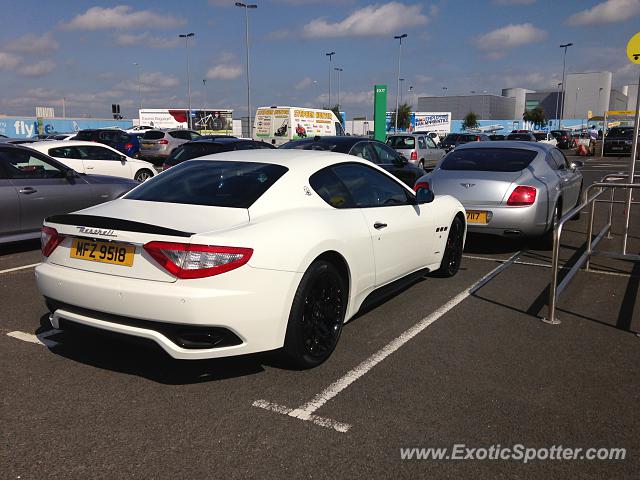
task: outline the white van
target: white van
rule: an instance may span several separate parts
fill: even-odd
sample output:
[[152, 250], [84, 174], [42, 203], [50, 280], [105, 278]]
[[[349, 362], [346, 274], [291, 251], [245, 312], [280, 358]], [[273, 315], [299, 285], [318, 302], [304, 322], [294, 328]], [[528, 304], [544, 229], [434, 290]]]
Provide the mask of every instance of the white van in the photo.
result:
[[279, 106], [257, 108], [253, 129], [253, 138], [259, 141], [261, 140], [278, 146], [289, 141], [308, 137], [323, 136], [345, 135], [341, 122], [331, 110], [324, 110], [299, 107]]

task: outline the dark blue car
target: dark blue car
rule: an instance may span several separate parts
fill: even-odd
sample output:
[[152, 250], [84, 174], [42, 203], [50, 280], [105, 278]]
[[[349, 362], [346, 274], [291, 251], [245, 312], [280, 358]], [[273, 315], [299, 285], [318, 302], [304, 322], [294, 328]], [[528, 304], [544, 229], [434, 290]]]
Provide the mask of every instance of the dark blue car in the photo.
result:
[[138, 158], [140, 147], [139, 137], [135, 134], [131, 134], [119, 129], [88, 129], [79, 131], [74, 140], [91, 141], [107, 145], [132, 158]]

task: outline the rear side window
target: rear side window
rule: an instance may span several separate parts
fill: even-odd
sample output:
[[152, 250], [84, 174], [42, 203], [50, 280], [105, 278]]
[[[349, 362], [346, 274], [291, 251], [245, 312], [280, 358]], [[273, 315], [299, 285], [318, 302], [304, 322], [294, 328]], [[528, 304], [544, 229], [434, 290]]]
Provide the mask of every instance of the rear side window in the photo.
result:
[[513, 172], [525, 169], [537, 155], [536, 151], [520, 149], [474, 148], [470, 149], [453, 150], [444, 160], [441, 165], [441, 170], [478, 171]]
[[314, 190], [326, 203], [335, 208], [348, 208], [353, 207], [353, 202], [348, 191], [344, 185], [330, 168], [326, 168], [317, 172], [310, 177], [310, 185]]
[[125, 199], [172, 203], [237, 208], [248, 208], [274, 184], [289, 169], [280, 165], [246, 162], [225, 162], [196, 160], [182, 163], [159, 176], [152, 178], [124, 197]]
[[164, 132], [156, 130], [151, 130], [146, 132], [145, 132], [142, 138], [148, 140], [158, 140], [164, 138], [165, 135]]
[[75, 147], [60, 147], [56, 148], [49, 149], [48, 154], [53, 157], [62, 158], [73, 159], [77, 159], [81, 158], [80, 154]]
[[186, 140], [190, 140], [192, 139], [189, 131], [173, 131], [168, 133], [170, 134], [169, 135], [174, 138]]
[[348, 163], [334, 166], [331, 168], [347, 189], [353, 201], [353, 205], [359, 208], [382, 207], [387, 207], [401, 205], [406, 205], [410, 202], [405, 188], [395, 181], [378, 171], [372, 168], [361, 164]]
[[386, 143], [392, 148], [397, 149], [414, 149], [416, 143], [414, 137], [410, 136], [397, 136], [388, 138]]
[[336, 148], [336, 144], [320, 141], [314, 141], [293, 142], [289, 142], [278, 148], [287, 149], [313, 150], [328, 151], [332, 151]]

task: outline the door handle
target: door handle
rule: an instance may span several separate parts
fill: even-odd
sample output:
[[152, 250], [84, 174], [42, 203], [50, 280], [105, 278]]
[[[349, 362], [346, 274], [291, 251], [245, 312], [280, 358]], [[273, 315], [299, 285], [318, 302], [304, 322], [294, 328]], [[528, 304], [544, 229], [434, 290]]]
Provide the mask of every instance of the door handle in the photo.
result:
[[379, 230], [387, 227], [387, 224], [385, 223], [377, 222], [375, 223], [374, 224], [374, 228]]
[[38, 191], [32, 187], [25, 187], [19, 190], [19, 193], [24, 194], [30, 194], [35, 193]]

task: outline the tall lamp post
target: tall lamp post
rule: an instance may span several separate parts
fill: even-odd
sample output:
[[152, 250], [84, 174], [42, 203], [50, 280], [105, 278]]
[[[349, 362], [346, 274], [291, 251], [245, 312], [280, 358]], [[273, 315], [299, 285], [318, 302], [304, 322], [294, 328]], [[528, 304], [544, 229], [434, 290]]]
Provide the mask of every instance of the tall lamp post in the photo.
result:
[[399, 88], [400, 94], [400, 104], [404, 103], [403, 102], [403, 95], [404, 83], [405, 79], [404, 78], [400, 78], [400, 90]]
[[331, 108], [331, 89], [332, 71], [331, 67], [332, 57], [337, 52], [334, 51], [327, 53], [324, 54], [329, 57], [329, 100], [328, 98], [329, 104], [329, 108]]
[[204, 105], [205, 115], [206, 117], [206, 112], [208, 100], [208, 98], [206, 86], [206, 79], [203, 79], [202, 82], [203, 82], [204, 98]]
[[565, 91], [566, 85], [565, 81], [566, 59], [567, 51], [568, 47], [573, 46], [573, 43], [569, 43], [565, 44], [561, 44], [559, 47], [564, 49], [563, 59], [562, 84], [562, 98], [560, 106], [560, 124], [564, 117]]
[[247, 4], [240, 2], [235, 2], [235, 6], [240, 7], [245, 9], [246, 45], [246, 62], [247, 96], [247, 109], [249, 136], [250, 138], [252, 135], [252, 116], [250, 98], [250, 77], [249, 54], [250, 45], [249, 36], [249, 23], [248, 10], [257, 8], [257, 4]]
[[399, 106], [400, 84], [401, 63], [402, 43], [402, 39], [407, 38], [408, 34], [404, 33], [403, 34], [394, 36], [394, 39], [399, 40], [398, 66], [397, 79], [396, 107], [395, 112], [395, 119], [394, 132], [397, 133], [398, 127]]
[[141, 111], [142, 107], [142, 102], [141, 83], [140, 64], [134, 61], [133, 65], [137, 67], [138, 91], [139, 89], [139, 108]]
[[341, 88], [340, 75], [343, 70], [342, 68], [337, 67], [333, 69], [336, 71], [337, 71], [338, 81], [338, 95], [337, 99], [338, 111], [340, 111], [340, 98]]
[[179, 38], [185, 38], [185, 44], [187, 60], [187, 70], [188, 92], [188, 114], [187, 118], [188, 128], [190, 129], [192, 128], [191, 115], [191, 97], [190, 74], [190, 69], [189, 52], [188, 48], [189, 44], [188, 40], [196, 35], [192, 32], [187, 34], [179, 34]]
[[560, 129], [560, 123], [558, 113], [559, 115], [559, 111], [560, 91], [560, 87], [564, 84], [560, 81], [557, 85], [557, 94], [556, 105], [555, 118], [557, 123], [557, 127], [556, 128]]

